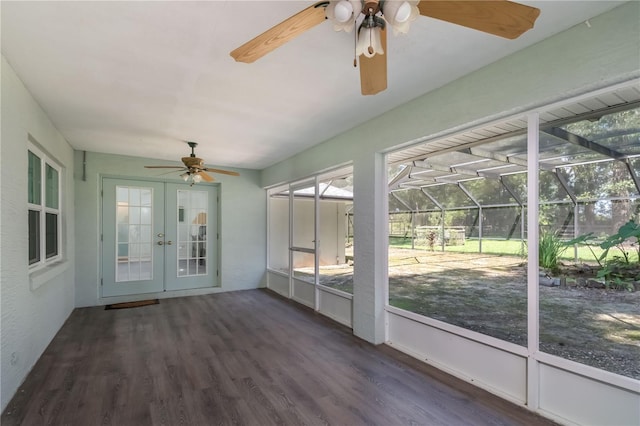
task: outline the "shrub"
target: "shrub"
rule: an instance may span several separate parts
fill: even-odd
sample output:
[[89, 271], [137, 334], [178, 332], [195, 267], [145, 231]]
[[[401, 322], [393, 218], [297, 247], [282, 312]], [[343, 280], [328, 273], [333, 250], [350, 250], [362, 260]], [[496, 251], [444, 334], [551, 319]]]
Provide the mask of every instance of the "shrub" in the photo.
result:
[[540, 234], [539, 249], [539, 266], [556, 272], [558, 268], [558, 262], [560, 257], [568, 247], [568, 245], [562, 241], [556, 233], [548, 232]]
[[605, 241], [600, 244], [600, 246], [604, 251], [600, 258], [601, 261], [606, 258], [610, 249], [614, 247], [618, 248], [623, 256], [625, 263], [627, 264], [632, 263], [628, 252], [623, 245], [625, 241], [629, 239], [633, 241], [631, 247], [635, 246], [638, 255], [637, 260], [640, 264], [640, 224], [636, 224], [632, 219], [618, 229], [617, 233], [606, 238]]

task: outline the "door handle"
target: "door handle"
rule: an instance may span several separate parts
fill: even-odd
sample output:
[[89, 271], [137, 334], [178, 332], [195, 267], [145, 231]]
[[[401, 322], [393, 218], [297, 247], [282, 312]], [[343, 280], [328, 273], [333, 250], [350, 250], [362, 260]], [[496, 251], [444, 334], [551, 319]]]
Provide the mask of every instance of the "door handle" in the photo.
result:
[[172, 241], [170, 240], [166, 242], [166, 245], [172, 245]]
[[161, 246], [166, 244], [167, 245], [172, 245], [172, 241], [170, 240], [166, 242], [162, 241], [158, 241], [157, 244]]
[[164, 243], [163, 241], [159, 241], [158, 240], [157, 245], [161, 246], [165, 244]]

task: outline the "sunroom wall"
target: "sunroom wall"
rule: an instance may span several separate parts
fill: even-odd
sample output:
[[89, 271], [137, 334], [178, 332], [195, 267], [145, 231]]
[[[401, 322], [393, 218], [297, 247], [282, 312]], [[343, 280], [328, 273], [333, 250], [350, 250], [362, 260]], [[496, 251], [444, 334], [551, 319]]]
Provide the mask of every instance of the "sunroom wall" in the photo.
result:
[[[374, 343], [387, 342], [423, 360], [436, 347], [443, 355], [439, 367], [504, 397], [564, 423], [607, 423], [613, 419], [616, 424], [639, 424], [640, 416], [637, 407], [640, 402], [637, 381], [619, 380], [598, 370], [548, 356], [527, 367], [527, 351], [499, 344], [486, 346], [486, 342], [475, 342], [464, 336], [455, 336], [444, 329], [402, 316], [387, 307], [387, 321], [379, 300], [386, 300], [386, 220], [382, 220], [386, 198], [379, 153], [423, 140], [433, 139], [604, 88], [640, 77], [640, 51], [638, 47], [640, 3], [630, 2], [590, 20], [590, 26], [579, 25], [485, 67], [458, 80], [404, 104], [372, 120], [262, 171], [262, 184], [266, 187], [299, 179], [348, 161], [354, 161], [355, 233], [355, 256], [358, 260], [354, 278], [353, 321], [354, 334]], [[586, 381], [591, 391], [588, 397], [563, 392], [561, 400], [553, 389], [568, 389], [583, 386]], [[481, 371], [504, 370], [504, 361], [511, 363], [511, 373], [485, 377]], [[469, 353], [470, 359], [450, 357], [454, 353]], [[443, 345], [438, 345], [440, 333], [446, 336]], [[358, 275], [359, 271], [375, 271]]]
[[[511, 55], [431, 92], [419, 97], [318, 145], [293, 156], [262, 171], [262, 185], [266, 187], [299, 179], [352, 160], [366, 160], [373, 153], [414, 143], [418, 140], [434, 138], [576, 96], [639, 77], [640, 51], [638, 47], [640, 3], [632, 1], [588, 21], [591, 26], [579, 25]], [[384, 93], [375, 96], [385, 97]]]

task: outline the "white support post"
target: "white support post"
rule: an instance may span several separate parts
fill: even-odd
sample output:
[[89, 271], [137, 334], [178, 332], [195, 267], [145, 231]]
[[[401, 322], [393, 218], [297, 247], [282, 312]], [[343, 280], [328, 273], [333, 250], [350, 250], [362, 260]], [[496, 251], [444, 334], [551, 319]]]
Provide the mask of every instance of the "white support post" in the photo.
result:
[[294, 283], [293, 278], [294, 274], [293, 267], [293, 252], [291, 249], [293, 246], [294, 215], [294, 190], [292, 185], [289, 185], [289, 248], [288, 246], [289, 262], [288, 269], [289, 283], [288, 298], [291, 299], [294, 293]]
[[537, 410], [539, 406], [539, 365], [536, 356], [539, 350], [539, 253], [538, 249], [539, 243], [539, 168], [539, 113], [530, 113], [528, 117], [527, 152], [528, 171], [527, 176], [528, 204], [528, 277], [527, 281], [528, 323], [528, 350], [527, 373], [527, 404], [530, 410]]
[[314, 247], [314, 291], [315, 289], [314, 305], [315, 311], [320, 311], [320, 291], [318, 286], [319, 284], [319, 262], [320, 258], [319, 254], [320, 248], [319, 219], [320, 209], [319, 205], [320, 201], [319, 184], [318, 176], [315, 176], [314, 181], [314, 241], [313, 239]]
[[388, 185], [385, 159], [382, 154], [374, 153], [372, 156], [357, 160], [354, 164], [354, 236], [354, 255], [353, 330], [355, 335], [373, 344], [379, 344], [386, 342], [386, 315], [385, 306], [388, 302], [387, 276], [388, 228]]
[[483, 229], [483, 210], [481, 206], [479, 206], [478, 209], [478, 219], [479, 217], [478, 226], [479, 226], [478, 231], [479, 252], [480, 253], [482, 253], [482, 249]]
[[412, 250], [415, 249], [415, 213], [412, 209], [411, 216], [411, 246]]

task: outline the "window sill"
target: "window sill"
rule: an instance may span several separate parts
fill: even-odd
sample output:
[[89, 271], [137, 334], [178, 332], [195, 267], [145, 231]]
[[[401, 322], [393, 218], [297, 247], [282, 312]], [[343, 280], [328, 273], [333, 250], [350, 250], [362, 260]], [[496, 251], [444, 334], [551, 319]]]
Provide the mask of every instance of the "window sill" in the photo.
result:
[[44, 266], [33, 271], [29, 273], [29, 277], [30, 287], [31, 291], [35, 291], [47, 282], [53, 279], [61, 274], [67, 270], [69, 266], [70, 262], [66, 260], [62, 259], [54, 263]]

